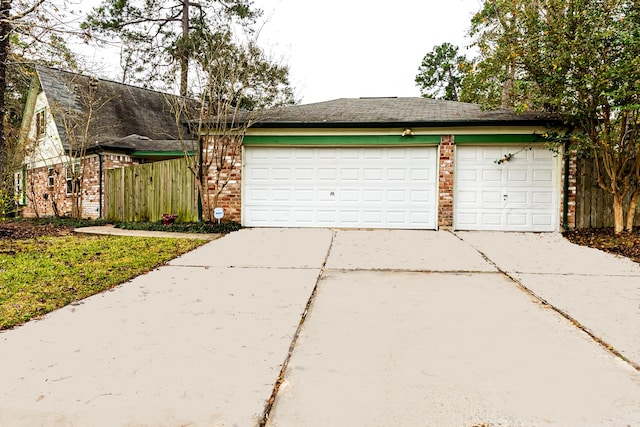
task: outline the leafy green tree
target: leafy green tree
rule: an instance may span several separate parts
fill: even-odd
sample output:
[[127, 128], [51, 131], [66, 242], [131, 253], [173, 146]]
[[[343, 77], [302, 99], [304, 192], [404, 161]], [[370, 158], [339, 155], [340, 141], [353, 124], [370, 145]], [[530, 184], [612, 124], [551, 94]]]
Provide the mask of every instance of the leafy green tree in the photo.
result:
[[482, 8], [472, 19], [472, 34], [476, 39], [481, 55], [474, 68], [486, 74], [483, 78], [466, 81], [469, 91], [477, 87], [480, 94], [486, 89], [478, 84], [490, 76], [493, 88], [486, 93], [493, 97], [486, 103], [496, 105], [496, 87], [501, 87], [500, 104], [513, 106], [520, 110], [534, 108], [560, 114], [566, 117], [567, 127], [573, 130], [570, 137], [576, 149], [593, 157], [597, 166], [599, 187], [613, 195], [614, 232], [631, 231], [637, 202], [640, 196], [640, 3], [636, 0], [485, 0]]
[[457, 101], [459, 100], [462, 82], [463, 78], [466, 74], [470, 64], [465, 56], [459, 54], [459, 48], [449, 43], [444, 43], [434, 47], [432, 51], [426, 54], [419, 68], [415, 81], [420, 88], [422, 96], [428, 98], [443, 99]]
[[123, 68], [123, 80], [145, 85], [151, 85], [159, 81], [172, 82], [178, 67], [180, 74], [180, 95], [187, 95], [190, 62], [193, 58], [194, 45], [202, 42], [198, 39], [203, 35], [227, 31], [228, 25], [239, 25], [249, 31], [262, 12], [254, 8], [251, 0], [201, 0], [197, 2], [190, 0], [103, 0], [101, 5], [93, 9], [81, 27], [86, 30], [112, 39], [119, 39], [122, 43], [121, 64]]

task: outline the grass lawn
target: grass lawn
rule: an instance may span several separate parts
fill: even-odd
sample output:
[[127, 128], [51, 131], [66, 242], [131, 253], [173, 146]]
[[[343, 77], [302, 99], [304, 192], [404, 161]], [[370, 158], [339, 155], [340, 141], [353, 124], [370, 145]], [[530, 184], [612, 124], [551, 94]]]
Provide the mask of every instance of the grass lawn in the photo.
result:
[[32, 239], [0, 240], [0, 330], [10, 328], [64, 306], [74, 301], [79, 300], [121, 284], [205, 243], [201, 240], [145, 238], [106, 236], [79, 236], [69, 235], [58, 237], [49, 236]]

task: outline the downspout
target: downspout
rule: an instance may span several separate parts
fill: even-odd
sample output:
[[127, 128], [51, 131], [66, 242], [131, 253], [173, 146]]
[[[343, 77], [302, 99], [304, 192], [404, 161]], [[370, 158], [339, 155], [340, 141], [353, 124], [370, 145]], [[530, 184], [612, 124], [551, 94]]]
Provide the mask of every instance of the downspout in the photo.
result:
[[203, 221], [202, 217], [203, 209], [202, 199], [203, 193], [202, 194], [203, 171], [203, 144], [202, 137], [200, 134], [198, 137], [198, 179], [200, 184], [198, 190], [198, 199], [197, 197], [198, 204], [197, 209], [198, 207], [198, 215], [197, 222], [201, 223]]
[[565, 231], [569, 229], [568, 220], [568, 211], [569, 193], [568, 195], [569, 187], [569, 181], [570, 155], [569, 153], [570, 141], [565, 141], [564, 148], [564, 178], [563, 201], [563, 228]]
[[102, 219], [103, 215], [103, 158], [101, 153], [100, 152], [96, 152], [97, 155], [99, 160], [99, 219]]

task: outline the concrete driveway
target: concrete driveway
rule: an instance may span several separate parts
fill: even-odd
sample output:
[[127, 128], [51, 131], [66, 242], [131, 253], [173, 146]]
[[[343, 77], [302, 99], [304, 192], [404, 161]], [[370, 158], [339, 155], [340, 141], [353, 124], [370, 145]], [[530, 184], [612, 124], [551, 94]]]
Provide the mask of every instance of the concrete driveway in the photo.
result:
[[269, 426], [538, 426], [640, 426], [640, 268], [629, 261], [567, 243], [557, 234], [416, 232], [307, 229], [245, 229], [210, 243], [128, 283], [0, 335], [0, 426], [255, 426], [264, 421]]

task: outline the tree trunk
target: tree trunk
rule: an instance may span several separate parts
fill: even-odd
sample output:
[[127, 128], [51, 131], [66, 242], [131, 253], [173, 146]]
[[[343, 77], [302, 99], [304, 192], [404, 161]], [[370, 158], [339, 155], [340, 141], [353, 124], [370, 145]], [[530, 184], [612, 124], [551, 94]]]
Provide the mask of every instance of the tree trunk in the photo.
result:
[[633, 192], [628, 206], [625, 231], [629, 232], [633, 231], [634, 222], [636, 210], [638, 200], [640, 197], [640, 187], [638, 187]]
[[183, 0], [182, 21], [182, 47], [180, 50], [180, 96], [187, 96], [188, 76], [188, 69], [189, 65], [187, 43], [189, 35], [189, 0]]
[[619, 195], [614, 193], [613, 198], [614, 224], [614, 234], [617, 235], [621, 234], [624, 230], [624, 219], [623, 198]]
[[4, 184], [6, 161], [6, 139], [4, 126], [5, 118], [5, 100], [4, 95], [6, 91], [6, 74], [9, 51], [11, 26], [9, 20], [11, 8], [11, 0], [0, 0], [0, 195]]

